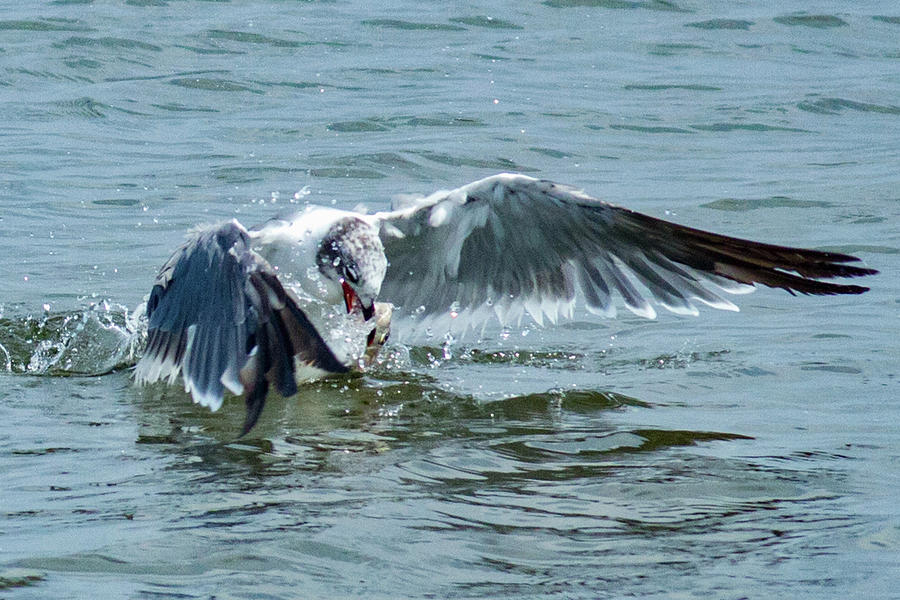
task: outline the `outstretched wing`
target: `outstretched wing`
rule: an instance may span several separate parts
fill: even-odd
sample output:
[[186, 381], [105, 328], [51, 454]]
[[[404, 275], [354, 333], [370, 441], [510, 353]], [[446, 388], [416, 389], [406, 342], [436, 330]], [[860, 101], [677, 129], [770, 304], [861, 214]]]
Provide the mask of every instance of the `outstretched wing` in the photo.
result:
[[476, 322], [495, 315], [504, 323], [521, 316], [525, 310], [541, 324], [545, 316], [554, 322], [559, 316], [570, 316], [579, 296], [590, 312], [614, 316], [613, 294], [621, 296], [627, 309], [651, 319], [656, 313], [650, 300], [675, 313], [697, 314], [697, 302], [721, 309], [738, 310], [722, 293], [750, 292], [754, 283], [806, 294], [860, 294], [869, 288], [828, 282], [819, 279], [875, 274], [874, 270], [845, 264], [859, 259], [842, 254], [772, 245], [724, 236], [668, 222], [597, 200], [576, 189], [522, 175], [498, 174], [451, 191], [442, 191], [389, 212], [377, 213], [389, 266], [380, 298], [424, 316], [452, 313]]
[[147, 349], [134, 370], [138, 384], [166, 380], [172, 383], [181, 375], [186, 389], [196, 402], [215, 410], [221, 406], [225, 387], [235, 394], [244, 394], [247, 410], [243, 433], [249, 431], [257, 421], [271, 383], [284, 397], [297, 393], [295, 374], [297, 365], [305, 365], [326, 372], [346, 372], [347, 368], [335, 356], [266, 262], [250, 249], [249, 233], [239, 222], [232, 221], [195, 231], [184, 245], [178, 249], [160, 271], [147, 303], [149, 326]]

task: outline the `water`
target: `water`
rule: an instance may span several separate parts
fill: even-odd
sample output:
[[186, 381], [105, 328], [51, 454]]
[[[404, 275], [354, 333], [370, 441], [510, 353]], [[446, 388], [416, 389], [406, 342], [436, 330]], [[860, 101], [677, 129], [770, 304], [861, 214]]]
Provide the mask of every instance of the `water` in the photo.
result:
[[[336, 598], [897, 597], [900, 513], [897, 509], [900, 217], [900, 12], [892, 2], [805, 2], [803, 9], [754, 3], [562, 0], [453, 4], [424, 3], [131, 1], [119, 4], [62, 1], [39, 4], [4, 2], [0, 18], [0, 279], [0, 533], [0, 596], [14, 598]], [[236, 441], [243, 414], [237, 399], [213, 415], [173, 388], [134, 389], [129, 373], [128, 319], [185, 229], [199, 222], [235, 217], [251, 225], [297, 202], [383, 208], [394, 193], [434, 191], [507, 169], [552, 178], [642, 211], [729, 234], [855, 253], [881, 272], [863, 297], [805, 298], [767, 290], [740, 299], [742, 313], [602, 321], [580, 318], [552, 330], [524, 328], [442, 346], [440, 337], [420, 345], [393, 345], [388, 362], [367, 376], [311, 384], [298, 399], [272, 399], [253, 434]]]

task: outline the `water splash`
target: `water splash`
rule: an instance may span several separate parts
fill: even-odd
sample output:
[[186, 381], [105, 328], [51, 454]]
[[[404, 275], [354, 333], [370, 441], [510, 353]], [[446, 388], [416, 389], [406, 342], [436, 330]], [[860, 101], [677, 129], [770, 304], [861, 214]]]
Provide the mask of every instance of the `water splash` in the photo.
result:
[[0, 318], [0, 358], [6, 371], [37, 375], [99, 375], [132, 365], [140, 355], [146, 340], [146, 322], [143, 303], [134, 312], [121, 305], [112, 305], [105, 301], [92, 304], [84, 310], [55, 313], [46, 310], [39, 316], [30, 315], [22, 318]]

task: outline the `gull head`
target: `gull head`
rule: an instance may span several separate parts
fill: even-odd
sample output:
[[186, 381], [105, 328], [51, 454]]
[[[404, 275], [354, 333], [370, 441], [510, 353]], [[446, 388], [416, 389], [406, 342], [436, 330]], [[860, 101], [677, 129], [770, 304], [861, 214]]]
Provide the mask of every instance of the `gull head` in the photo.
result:
[[356, 216], [344, 216], [333, 223], [322, 239], [317, 251], [316, 262], [319, 270], [327, 282], [334, 284], [335, 292], [339, 288], [349, 314], [359, 309], [366, 322], [373, 316], [375, 301], [380, 291], [387, 267], [387, 261], [377, 227]]

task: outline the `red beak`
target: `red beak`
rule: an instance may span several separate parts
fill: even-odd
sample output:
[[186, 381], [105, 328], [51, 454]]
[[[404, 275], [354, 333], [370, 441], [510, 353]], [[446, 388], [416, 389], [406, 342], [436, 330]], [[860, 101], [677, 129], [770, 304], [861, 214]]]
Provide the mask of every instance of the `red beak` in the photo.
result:
[[348, 314], [352, 311], [355, 304], [360, 306], [364, 320], [367, 321], [374, 315], [374, 303], [368, 306], [363, 305], [357, 294], [347, 282], [346, 280], [341, 279], [342, 290], [346, 308]]
[[354, 305], [354, 301], [358, 301], [358, 296], [349, 284], [343, 279], [341, 279], [342, 290], [346, 308], [347, 312], [350, 313]]

